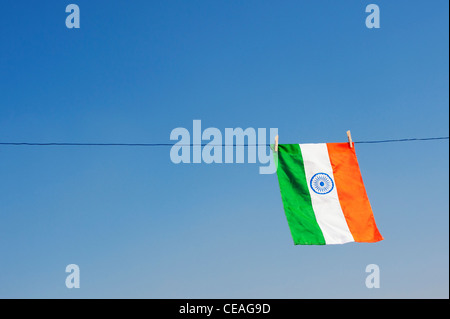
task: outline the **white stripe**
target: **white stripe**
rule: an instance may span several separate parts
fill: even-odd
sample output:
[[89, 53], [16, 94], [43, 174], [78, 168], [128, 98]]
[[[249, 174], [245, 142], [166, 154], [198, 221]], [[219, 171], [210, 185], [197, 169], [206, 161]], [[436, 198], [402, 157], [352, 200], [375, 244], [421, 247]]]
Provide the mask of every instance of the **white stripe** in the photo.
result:
[[[323, 233], [326, 244], [340, 244], [355, 241], [349, 229], [340, 204], [336, 187], [332, 168], [326, 144], [300, 144], [308, 186], [311, 197], [313, 207], [317, 221]], [[316, 173], [325, 173], [331, 178], [334, 184], [334, 188], [327, 194], [317, 194], [311, 187], [311, 180]]]

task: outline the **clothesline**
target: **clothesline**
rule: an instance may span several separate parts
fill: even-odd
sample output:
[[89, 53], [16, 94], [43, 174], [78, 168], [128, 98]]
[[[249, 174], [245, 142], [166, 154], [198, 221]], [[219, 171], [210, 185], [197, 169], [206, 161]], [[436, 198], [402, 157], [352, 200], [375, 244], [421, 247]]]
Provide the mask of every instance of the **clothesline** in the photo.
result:
[[[234, 146], [232, 147], [241, 146], [262, 146], [260, 145], [270, 146], [270, 144], [238, 144], [234, 145], [226, 144], [212, 144], [208, 143], [194, 144], [163, 143], [93, 143], [49, 142], [40, 143], [38, 142], [0, 142], [0, 146], [115, 146], [138, 147], [146, 147], [169, 146], [207, 146]], [[372, 144], [387, 143], [404, 142], [421, 141], [425, 141], [448, 140], [450, 137], [431, 137], [427, 138], [413, 138], [393, 139], [379, 140], [357, 141], [352, 142], [358, 144]]]

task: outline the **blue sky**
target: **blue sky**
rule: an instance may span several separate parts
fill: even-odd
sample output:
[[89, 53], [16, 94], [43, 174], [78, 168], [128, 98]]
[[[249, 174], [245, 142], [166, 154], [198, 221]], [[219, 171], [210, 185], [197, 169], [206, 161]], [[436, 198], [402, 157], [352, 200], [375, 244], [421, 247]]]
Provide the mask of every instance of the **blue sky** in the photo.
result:
[[[279, 128], [280, 143], [344, 142], [349, 128], [355, 141], [413, 137], [449, 136], [449, 36], [448, 1], [376, 1], [381, 11], [381, 29], [367, 29], [365, 8], [369, 1], [97, 1], [76, 0], [72, 2], [50, 1], [15, 1], [2, 5], [0, 24], [0, 142], [61, 142], [168, 143], [171, 130], [179, 126], [192, 130], [192, 120], [201, 119], [203, 128]], [[375, 244], [350, 244], [335, 246], [294, 246], [283, 209], [276, 175], [259, 175], [257, 164], [172, 164], [168, 148], [22, 147], [0, 146], [0, 298], [448, 298], [449, 284], [449, 149], [448, 141], [402, 143], [357, 145], [357, 154], [378, 227], [386, 240]], [[65, 266], [74, 263], [81, 269], [81, 289], [65, 288]], [[67, 29], [65, 8], [70, 2], [80, 5], [81, 29]], [[380, 289], [367, 289], [365, 266], [374, 263], [380, 267]]]

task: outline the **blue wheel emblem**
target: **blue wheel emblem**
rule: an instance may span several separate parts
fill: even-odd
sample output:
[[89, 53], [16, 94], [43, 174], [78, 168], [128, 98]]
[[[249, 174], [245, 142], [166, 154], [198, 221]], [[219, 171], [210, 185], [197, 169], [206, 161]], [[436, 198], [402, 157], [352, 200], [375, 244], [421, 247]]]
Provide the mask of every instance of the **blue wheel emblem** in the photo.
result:
[[334, 183], [330, 176], [328, 174], [324, 173], [317, 173], [311, 178], [310, 182], [310, 186], [313, 191], [318, 194], [322, 195], [330, 193], [334, 188]]

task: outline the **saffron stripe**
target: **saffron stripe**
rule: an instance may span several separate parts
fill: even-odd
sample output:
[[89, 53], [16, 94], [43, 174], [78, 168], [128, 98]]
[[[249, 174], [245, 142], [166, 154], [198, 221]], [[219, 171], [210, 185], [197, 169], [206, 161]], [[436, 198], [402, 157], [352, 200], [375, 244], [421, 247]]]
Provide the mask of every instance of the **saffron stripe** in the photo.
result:
[[327, 147], [331, 164], [333, 171], [337, 192], [342, 210], [350, 230], [356, 242], [376, 242], [383, 239], [376, 225], [373, 213], [366, 191], [361, 174], [354, 147], [350, 148], [348, 143], [328, 143]]

